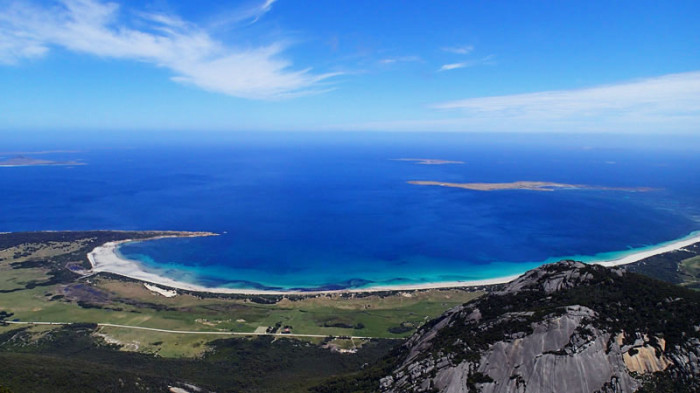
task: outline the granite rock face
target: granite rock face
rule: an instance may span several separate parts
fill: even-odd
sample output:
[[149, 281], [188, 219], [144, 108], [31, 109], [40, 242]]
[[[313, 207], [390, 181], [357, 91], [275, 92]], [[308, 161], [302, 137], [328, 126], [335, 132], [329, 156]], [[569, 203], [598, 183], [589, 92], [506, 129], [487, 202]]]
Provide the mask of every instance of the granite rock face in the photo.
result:
[[[502, 291], [489, 294], [474, 302], [454, 308], [421, 329], [404, 344], [406, 356], [392, 373], [380, 379], [381, 392], [436, 392], [457, 393], [480, 392], [488, 393], [533, 392], [541, 393], [635, 392], [656, 375], [685, 380], [697, 385], [700, 375], [700, 341], [697, 337], [700, 326], [698, 312], [690, 311], [691, 318], [680, 325], [672, 322], [666, 329], [664, 322], [638, 323], [638, 316], [626, 314], [657, 312], [665, 317], [697, 304], [697, 296], [685, 299], [654, 298], [654, 289], [643, 293], [644, 302], [635, 302], [635, 294], [626, 295], [619, 292], [639, 284], [636, 277], [629, 277], [623, 270], [584, 265], [580, 262], [564, 261], [530, 271], [506, 286]], [[586, 304], [567, 304], [580, 299]]]
[[[533, 269], [527, 272], [515, 280], [507, 284], [504, 290], [498, 293], [500, 294], [517, 293], [523, 291], [541, 291], [547, 294], [553, 292], [571, 288], [590, 282], [593, 278], [592, 274], [584, 269], [586, 265], [581, 262], [566, 260], [550, 266], [557, 266], [557, 269], [552, 270], [544, 268]], [[613, 270], [618, 274], [622, 274], [620, 270]]]

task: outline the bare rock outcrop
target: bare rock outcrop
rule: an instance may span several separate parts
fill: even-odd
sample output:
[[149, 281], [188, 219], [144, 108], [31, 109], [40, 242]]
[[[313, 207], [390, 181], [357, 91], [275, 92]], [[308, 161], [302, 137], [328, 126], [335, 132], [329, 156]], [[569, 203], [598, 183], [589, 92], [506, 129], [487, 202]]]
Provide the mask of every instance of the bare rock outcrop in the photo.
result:
[[570, 261], [563, 261], [530, 271], [508, 285], [501, 291], [492, 293], [474, 302], [453, 308], [421, 329], [404, 344], [405, 355], [391, 374], [381, 379], [379, 389], [383, 392], [510, 393], [539, 392], [569, 392], [573, 393], [654, 391], [655, 383], [681, 381], [679, 386], [700, 387], [700, 328], [699, 294], [617, 270]]

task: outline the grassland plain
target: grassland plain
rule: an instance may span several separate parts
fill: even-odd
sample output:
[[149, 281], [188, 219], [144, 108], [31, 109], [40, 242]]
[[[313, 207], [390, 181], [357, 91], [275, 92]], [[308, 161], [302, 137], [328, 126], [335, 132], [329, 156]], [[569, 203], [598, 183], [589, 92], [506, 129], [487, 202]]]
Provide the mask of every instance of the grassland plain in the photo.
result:
[[[325, 336], [336, 336], [333, 348], [352, 349], [363, 344], [363, 339], [348, 340], [343, 337], [392, 338], [406, 338], [417, 327], [448, 309], [476, 298], [484, 292], [474, 290], [456, 289], [368, 293], [333, 293], [306, 296], [218, 295], [178, 291], [178, 296], [168, 298], [146, 288], [141, 282], [107, 274], [84, 276], [78, 273], [87, 267], [86, 254], [94, 247], [108, 241], [168, 235], [174, 235], [169, 232], [132, 232], [99, 231], [95, 232], [46, 232], [0, 235], [0, 311], [13, 314], [6, 319], [25, 322], [97, 323], [203, 333], [199, 334], [181, 334], [101, 325], [95, 334], [106, 342], [118, 345], [124, 350], [155, 354], [165, 357], [199, 357], [209, 349], [207, 344], [222, 337], [211, 333], [244, 333], [263, 332], [280, 334], [289, 327], [289, 334], [314, 335], [319, 337], [297, 337], [315, 343], [326, 342]], [[40, 336], [52, 327], [35, 326], [27, 330]], [[0, 331], [18, 329], [17, 325], [2, 327]]]
[[691, 288], [700, 289], [700, 256], [694, 256], [696, 257], [687, 258], [681, 261], [679, 265], [679, 269], [680, 273], [684, 275], [685, 279], [684, 285]]

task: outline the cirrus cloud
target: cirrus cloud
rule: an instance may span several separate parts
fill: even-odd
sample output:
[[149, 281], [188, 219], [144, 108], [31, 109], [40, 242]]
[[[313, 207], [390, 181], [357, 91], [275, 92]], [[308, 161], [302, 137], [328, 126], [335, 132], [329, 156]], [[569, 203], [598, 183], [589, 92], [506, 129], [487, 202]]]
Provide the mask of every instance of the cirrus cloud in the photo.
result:
[[468, 46], [447, 47], [442, 48], [442, 51], [455, 54], [464, 55], [471, 53], [474, 49], [474, 46], [470, 45], [466, 45]]
[[433, 108], [444, 109], [456, 109], [468, 112], [474, 115], [497, 115], [505, 117], [534, 117], [542, 119], [607, 116], [652, 115], [700, 115], [700, 72], [687, 72], [689, 73], [672, 74], [629, 82], [580, 89], [547, 91], [532, 93], [466, 99], [435, 104]]
[[469, 60], [456, 63], [445, 64], [441, 66], [438, 70], [438, 72], [449, 71], [464, 68], [476, 66], [481, 65], [494, 65], [494, 55], [489, 55], [482, 58], [478, 59]]
[[379, 60], [379, 63], [384, 65], [389, 64], [401, 63], [416, 62], [420, 62], [421, 58], [417, 56], [399, 56], [401, 57], [396, 57], [386, 58]]
[[544, 91], [531, 93], [471, 98], [434, 104], [428, 108], [435, 110], [421, 119], [401, 119], [351, 124], [339, 124], [333, 128], [340, 129], [412, 131], [495, 132], [612, 133], [643, 134], [700, 134], [700, 70], [613, 84], [579, 89]]
[[[281, 42], [250, 48], [233, 48], [213, 38], [206, 30], [172, 15], [131, 12], [125, 16], [118, 4], [96, 0], [60, 0], [48, 6], [25, 2], [13, 1], [0, 8], [0, 62], [7, 64], [18, 64], [22, 59], [39, 58], [47, 55], [53, 46], [75, 52], [101, 57], [140, 61], [173, 71], [173, 81], [189, 84], [205, 90], [248, 99], [276, 99], [322, 91], [318, 83], [337, 74], [331, 73], [317, 74], [308, 69], [294, 70], [290, 61], [280, 58], [285, 47]], [[259, 16], [270, 10], [274, 0], [268, 0], [261, 3]], [[129, 15], [136, 23], [126, 23]]]

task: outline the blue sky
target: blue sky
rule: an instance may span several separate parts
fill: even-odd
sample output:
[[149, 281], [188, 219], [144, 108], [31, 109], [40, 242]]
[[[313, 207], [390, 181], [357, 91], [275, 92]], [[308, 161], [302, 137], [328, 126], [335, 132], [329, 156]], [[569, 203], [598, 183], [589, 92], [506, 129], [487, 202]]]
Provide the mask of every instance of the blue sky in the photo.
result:
[[341, 1], [317, 2], [290, 0], [242, 1], [238, 2], [166, 0], [138, 1], [68, 0], [58, 1], [0, 0], [0, 130], [7, 132], [26, 130], [233, 130], [407, 131], [697, 134], [700, 117], [700, 3], [693, 1]]

